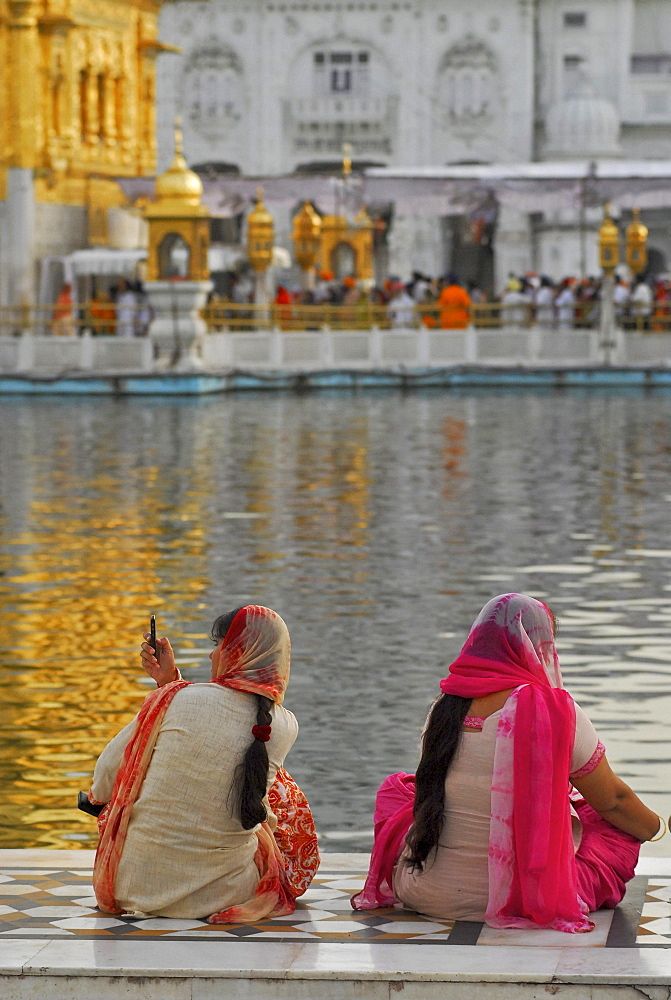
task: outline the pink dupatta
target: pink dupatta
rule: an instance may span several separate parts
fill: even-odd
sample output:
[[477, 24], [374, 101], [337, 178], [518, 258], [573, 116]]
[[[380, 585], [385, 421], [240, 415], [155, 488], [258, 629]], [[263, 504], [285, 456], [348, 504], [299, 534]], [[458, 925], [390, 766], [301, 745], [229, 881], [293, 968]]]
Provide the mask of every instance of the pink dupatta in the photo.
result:
[[[94, 867], [93, 886], [100, 909], [112, 913], [121, 913], [115, 898], [114, 885], [133, 806], [139, 795], [167, 708], [175, 695], [189, 683], [180, 679], [149, 694], [140, 711], [134, 733], [125, 750], [109, 803], [99, 817], [100, 838]], [[211, 683], [265, 696], [280, 705], [283, 700], [290, 671], [290, 638], [285, 622], [273, 610], [252, 604], [238, 611], [225, 637], [220, 658], [220, 673]], [[314, 827], [307, 803], [290, 776], [283, 771], [277, 777], [283, 784], [283, 795], [295, 803], [294, 814], [300, 818], [300, 829], [295, 833], [304, 857], [302, 881], [287, 874], [284, 857], [268, 824], [264, 822], [256, 829], [257, 849], [254, 858], [260, 877], [254, 896], [249, 900], [207, 918], [212, 923], [257, 920], [293, 912], [295, 908], [295, 897], [305, 890], [319, 863]]]
[[586, 903], [579, 897], [568, 794], [568, 780], [575, 733], [575, 707], [571, 696], [563, 690], [550, 613], [546, 605], [525, 595], [509, 594], [492, 599], [480, 613], [461, 652], [440, 685], [443, 692], [471, 698], [514, 688], [501, 712], [497, 730], [492, 787], [489, 850], [489, 896], [485, 921], [494, 927], [546, 927], [572, 933], [593, 930]]

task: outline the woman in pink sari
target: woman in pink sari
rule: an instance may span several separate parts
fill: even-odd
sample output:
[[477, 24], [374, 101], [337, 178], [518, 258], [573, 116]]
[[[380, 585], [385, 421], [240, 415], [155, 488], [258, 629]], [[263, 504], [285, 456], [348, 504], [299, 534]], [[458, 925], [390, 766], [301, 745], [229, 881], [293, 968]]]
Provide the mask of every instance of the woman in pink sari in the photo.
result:
[[316, 834], [307, 800], [282, 764], [297, 735], [296, 719], [282, 705], [289, 676], [290, 646], [288, 629], [279, 615], [267, 608], [251, 605], [218, 617], [212, 627], [211, 682], [193, 685], [180, 679], [168, 639], [158, 639], [159, 660], [146, 641], [142, 646], [142, 664], [159, 688], [147, 697], [137, 717], [107, 745], [97, 764], [89, 800], [106, 806], [99, 816], [100, 839], [95, 861], [93, 885], [99, 907], [104, 912], [188, 918], [207, 918], [212, 923], [251, 921], [293, 912], [296, 898], [306, 890], [319, 865]]
[[354, 908], [365, 909], [398, 903], [435, 917], [483, 921], [494, 927], [545, 927], [573, 933], [590, 931], [594, 925], [587, 914], [601, 907], [615, 907], [624, 895], [626, 882], [633, 877], [641, 842], [655, 838], [664, 825], [610, 769], [604, 749], [586, 715], [563, 688], [554, 638], [554, 616], [545, 604], [521, 594], [506, 594], [490, 600], [479, 615], [458, 658], [452, 663], [425, 725], [418, 775], [394, 774], [382, 784], [376, 803], [374, 848], [366, 888], [353, 899]]

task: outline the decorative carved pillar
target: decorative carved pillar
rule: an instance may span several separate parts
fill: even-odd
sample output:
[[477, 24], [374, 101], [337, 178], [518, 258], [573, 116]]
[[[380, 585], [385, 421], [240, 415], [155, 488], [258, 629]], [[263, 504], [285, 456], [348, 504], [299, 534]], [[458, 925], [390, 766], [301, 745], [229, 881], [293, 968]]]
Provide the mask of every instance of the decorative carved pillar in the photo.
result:
[[143, 58], [141, 62], [139, 86], [140, 90], [140, 97], [138, 107], [138, 115], [140, 116], [139, 143], [138, 151], [141, 173], [150, 172], [155, 168], [156, 156], [155, 96], [155, 60], [152, 56]]
[[105, 73], [105, 133], [108, 146], [116, 146], [118, 138], [117, 127], [116, 104], [116, 82], [110, 73]]
[[120, 43], [117, 56], [118, 75], [115, 79], [115, 105], [117, 140], [122, 150], [122, 161], [125, 165], [130, 164], [134, 145], [133, 118], [136, 112], [133, 106], [132, 95], [130, 61], [124, 46]]
[[99, 103], [101, 110], [99, 129], [100, 138], [108, 148], [116, 145], [117, 137], [114, 81], [106, 70], [99, 77], [100, 98]]
[[81, 67], [78, 77], [80, 142], [83, 151], [97, 140], [97, 94], [96, 79], [89, 64]]
[[59, 139], [63, 130], [63, 101], [64, 79], [60, 72], [56, 70], [56, 73], [50, 76], [50, 121], [49, 134], [50, 138]]
[[85, 88], [86, 116], [86, 143], [94, 147], [97, 143], [99, 134], [98, 93], [98, 84], [97, 75], [90, 65], [87, 69]]
[[10, 95], [9, 99], [10, 117], [9, 125], [10, 165], [23, 168], [34, 168], [37, 160], [40, 125], [40, 76], [37, 70], [40, 64], [40, 46], [38, 29], [39, 3], [34, 0], [8, 0], [9, 55], [10, 63], [7, 72]]

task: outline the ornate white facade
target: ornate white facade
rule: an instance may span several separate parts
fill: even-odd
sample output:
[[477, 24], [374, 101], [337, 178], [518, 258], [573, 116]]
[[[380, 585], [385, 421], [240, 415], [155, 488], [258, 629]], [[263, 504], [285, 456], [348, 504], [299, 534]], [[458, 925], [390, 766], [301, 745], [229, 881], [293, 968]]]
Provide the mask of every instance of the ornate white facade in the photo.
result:
[[[259, 176], [325, 169], [339, 162], [344, 141], [352, 144], [354, 164], [419, 168], [449, 164], [518, 163], [535, 160], [611, 158], [667, 158], [671, 156], [671, 0], [439, 0], [183, 0], [163, 7], [160, 32], [164, 41], [181, 46], [184, 54], [160, 56], [157, 81], [159, 170], [167, 166], [171, 154], [174, 115], [182, 115], [189, 164]], [[510, 270], [544, 270], [553, 274], [576, 273], [580, 251], [575, 218], [548, 214], [540, 221], [508, 208], [499, 212], [496, 233], [496, 283]], [[388, 233], [390, 266], [406, 275], [412, 267], [435, 274], [451, 265], [449, 246], [459, 242], [458, 221], [413, 220], [395, 215]], [[671, 249], [660, 214], [658, 232], [651, 217], [651, 235], [671, 263]], [[277, 220], [286, 244], [289, 217]]]

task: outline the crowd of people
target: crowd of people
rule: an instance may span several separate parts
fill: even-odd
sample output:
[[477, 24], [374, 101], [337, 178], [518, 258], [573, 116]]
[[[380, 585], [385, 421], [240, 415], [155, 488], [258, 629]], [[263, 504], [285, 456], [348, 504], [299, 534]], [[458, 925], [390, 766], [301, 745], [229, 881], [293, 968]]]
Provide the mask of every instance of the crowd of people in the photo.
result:
[[71, 283], [64, 284], [54, 306], [51, 322], [52, 333], [57, 336], [70, 336], [87, 329], [94, 335], [114, 335], [125, 338], [146, 335], [151, 318], [151, 313], [148, 299], [141, 282], [122, 279], [108, 289], [104, 287], [97, 289], [88, 303], [75, 302]]
[[[278, 284], [273, 300], [275, 324], [285, 328], [304, 323], [309, 328], [319, 329], [321, 319], [329, 316], [354, 329], [380, 325], [401, 329], [424, 327], [448, 329], [536, 325], [551, 329], [596, 328], [600, 324], [603, 282], [600, 277], [553, 279], [536, 273], [510, 274], [500, 294], [487, 292], [473, 282], [463, 283], [455, 272], [436, 279], [416, 271], [407, 283], [393, 276], [379, 285], [358, 281], [350, 275], [338, 280], [331, 272], [320, 272], [311, 289]], [[86, 305], [74, 304], [71, 285], [64, 285], [53, 310], [51, 328], [55, 335], [71, 335], [87, 327], [94, 335], [141, 336], [146, 334], [151, 318], [149, 303], [141, 283], [122, 280], [108, 290], [100, 289]], [[614, 279], [613, 304], [616, 323], [628, 330], [671, 331], [671, 276], [626, 278], [620, 273]], [[258, 317], [254, 310], [244, 310], [254, 302], [254, 282], [245, 275], [232, 278], [228, 295], [211, 294], [205, 317], [213, 329], [235, 326], [236, 321], [244, 328], [253, 326]]]
[[[458, 329], [469, 326], [538, 325], [556, 329], [593, 328], [599, 325], [602, 299], [602, 278], [598, 277], [579, 278], [567, 277], [555, 282], [549, 276], [530, 273], [518, 276], [511, 273], [500, 294], [488, 293], [472, 282], [464, 284], [454, 272], [440, 278], [432, 278], [415, 271], [409, 282], [392, 277], [379, 286], [364, 287], [350, 276], [338, 281], [329, 273], [319, 275], [314, 290], [307, 291], [279, 286], [274, 304], [285, 306], [285, 311], [292, 305], [327, 305], [352, 307], [364, 314], [366, 309], [386, 310], [389, 324], [396, 329], [421, 326]], [[630, 281], [618, 274], [614, 282], [613, 299], [616, 322], [626, 328], [664, 330], [671, 328], [671, 280], [661, 276], [654, 280], [639, 276]]]
[[[508, 323], [537, 324], [561, 329], [592, 328], [599, 325], [603, 292], [603, 280], [597, 276], [580, 279], [568, 276], [557, 283], [545, 275], [528, 274], [518, 277], [511, 274], [500, 298], [502, 313]], [[661, 277], [652, 282], [644, 276], [636, 276], [630, 282], [623, 274], [615, 274], [613, 290], [613, 305], [616, 322], [625, 328], [668, 330], [671, 319], [671, 281]]]

